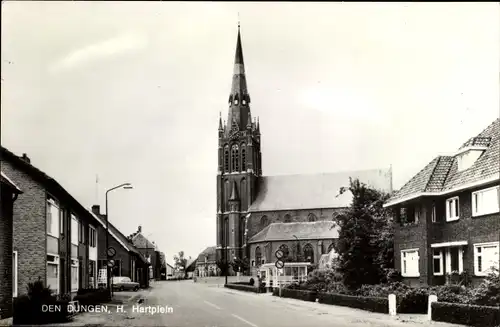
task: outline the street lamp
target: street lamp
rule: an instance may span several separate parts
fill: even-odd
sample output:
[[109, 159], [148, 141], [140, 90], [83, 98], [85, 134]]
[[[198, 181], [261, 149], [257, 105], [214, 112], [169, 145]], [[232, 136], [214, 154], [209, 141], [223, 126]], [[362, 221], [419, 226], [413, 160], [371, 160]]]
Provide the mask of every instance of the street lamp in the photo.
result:
[[106, 262], [107, 268], [107, 285], [110, 296], [112, 291], [110, 283], [110, 270], [109, 261], [110, 259], [108, 251], [109, 247], [109, 221], [108, 200], [108, 193], [114, 190], [122, 188], [125, 189], [131, 189], [133, 188], [131, 184], [129, 183], [124, 183], [107, 190], [105, 194], [105, 200], [106, 222], [106, 256], [107, 258]]

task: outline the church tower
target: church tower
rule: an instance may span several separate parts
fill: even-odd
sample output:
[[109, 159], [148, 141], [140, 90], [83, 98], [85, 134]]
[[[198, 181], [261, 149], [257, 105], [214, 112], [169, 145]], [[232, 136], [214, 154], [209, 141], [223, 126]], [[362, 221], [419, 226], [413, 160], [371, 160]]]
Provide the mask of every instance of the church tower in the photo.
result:
[[260, 139], [260, 129], [258, 121], [252, 120], [250, 105], [251, 101], [247, 86], [243, 56], [240, 28], [238, 23], [238, 31], [231, 90], [228, 99], [228, 112], [227, 121], [222, 122], [222, 117], [219, 118], [218, 139], [217, 207], [217, 259], [224, 259], [223, 250], [226, 249], [228, 264], [236, 258], [246, 258], [246, 217], [248, 209], [256, 197], [258, 177], [262, 175], [261, 162]]

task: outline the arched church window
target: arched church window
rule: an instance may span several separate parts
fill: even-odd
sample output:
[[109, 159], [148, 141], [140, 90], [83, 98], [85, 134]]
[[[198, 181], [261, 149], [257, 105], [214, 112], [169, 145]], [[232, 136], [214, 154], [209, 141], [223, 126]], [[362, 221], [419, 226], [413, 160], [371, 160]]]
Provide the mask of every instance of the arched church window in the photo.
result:
[[267, 225], [268, 227], [269, 221], [267, 216], [263, 216], [260, 221], [261, 228], [265, 228]]
[[243, 106], [244, 105], [246, 104], [246, 100], [244, 98], [242, 101]]
[[236, 144], [232, 146], [232, 171], [235, 172], [239, 171], [239, 148]]
[[245, 144], [242, 144], [241, 147], [241, 158], [242, 164], [241, 162], [242, 170], [243, 171], [245, 171], [246, 167], [246, 149]]
[[238, 105], [239, 101], [239, 97], [237, 93], [234, 98], [234, 105]]
[[288, 258], [289, 254], [289, 249], [287, 245], [286, 244], [282, 244], [279, 248], [283, 253], [283, 257], [284, 259]]
[[305, 245], [303, 250], [304, 256], [304, 258], [307, 262], [314, 263], [314, 251], [312, 245], [309, 243]]
[[315, 215], [311, 213], [308, 215], [308, 222], [315, 222], [317, 219]]
[[225, 189], [224, 187], [225, 195], [225, 200], [226, 198], [225, 207], [225, 211], [228, 211], [229, 209], [229, 201], [226, 201], [229, 199], [230, 195], [230, 187], [229, 180], [226, 179], [225, 182]]
[[288, 214], [287, 213], [284, 217], [284, 222], [286, 223], [290, 223], [291, 221], [291, 216]]
[[262, 259], [262, 255], [261, 250], [259, 246], [257, 246], [255, 250], [255, 258], [256, 266], [260, 266]]
[[241, 217], [240, 222], [240, 241], [240, 246], [243, 246], [245, 242], [245, 236], [244, 238], [246, 226], [246, 221], [245, 217]]
[[224, 170], [227, 174], [229, 171], [229, 147], [227, 144], [224, 148]]

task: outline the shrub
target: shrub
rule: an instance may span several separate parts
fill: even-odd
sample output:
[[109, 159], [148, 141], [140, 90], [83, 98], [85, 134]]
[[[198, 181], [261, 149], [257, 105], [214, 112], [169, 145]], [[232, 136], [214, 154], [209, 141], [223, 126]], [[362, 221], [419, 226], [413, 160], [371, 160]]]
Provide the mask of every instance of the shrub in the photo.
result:
[[388, 298], [367, 297], [351, 296], [347, 295], [324, 293], [318, 293], [318, 299], [320, 303], [343, 306], [361, 309], [373, 312], [388, 313]]
[[411, 289], [406, 292], [401, 296], [397, 297], [397, 312], [404, 313], [426, 313], [428, 309], [428, 290], [424, 288], [414, 288], [416, 289]]
[[[58, 300], [56, 296], [48, 295], [51, 294], [50, 289], [40, 286], [40, 282], [38, 282], [28, 284], [28, 295], [23, 295], [14, 299], [13, 325], [42, 324], [62, 323], [69, 320], [68, 306], [69, 300]], [[47, 306], [56, 306], [61, 310], [47, 311]]]
[[437, 297], [439, 302], [456, 303], [466, 304], [470, 304], [472, 300], [472, 293], [470, 289], [463, 286], [457, 285], [445, 285], [441, 286], [431, 287], [428, 294], [435, 294]]
[[488, 275], [480, 285], [473, 291], [472, 298], [472, 303], [477, 305], [494, 306], [500, 306], [500, 274], [496, 274], [493, 272]]
[[432, 320], [451, 323], [464, 324], [469, 326], [486, 327], [492, 327], [500, 325], [500, 307], [495, 307], [481, 306], [439, 302], [434, 302], [432, 305]]
[[255, 284], [255, 280], [252, 278], [250, 278], [249, 283], [250, 286], [253, 286]]

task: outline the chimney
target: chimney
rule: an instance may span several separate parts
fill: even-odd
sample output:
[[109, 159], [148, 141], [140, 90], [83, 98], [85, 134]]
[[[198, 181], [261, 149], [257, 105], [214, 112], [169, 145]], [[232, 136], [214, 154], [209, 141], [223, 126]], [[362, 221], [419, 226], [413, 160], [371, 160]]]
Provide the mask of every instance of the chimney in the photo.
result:
[[28, 154], [24, 153], [23, 154], [21, 158], [23, 160], [28, 163], [31, 163], [30, 158], [26, 155]]
[[96, 215], [100, 215], [100, 205], [93, 205], [92, 208], [92, 213], [94, 213]]
[[142, 228], [139, 224], [138, 229], [138, 233], [141, 233], [142, 232]]

